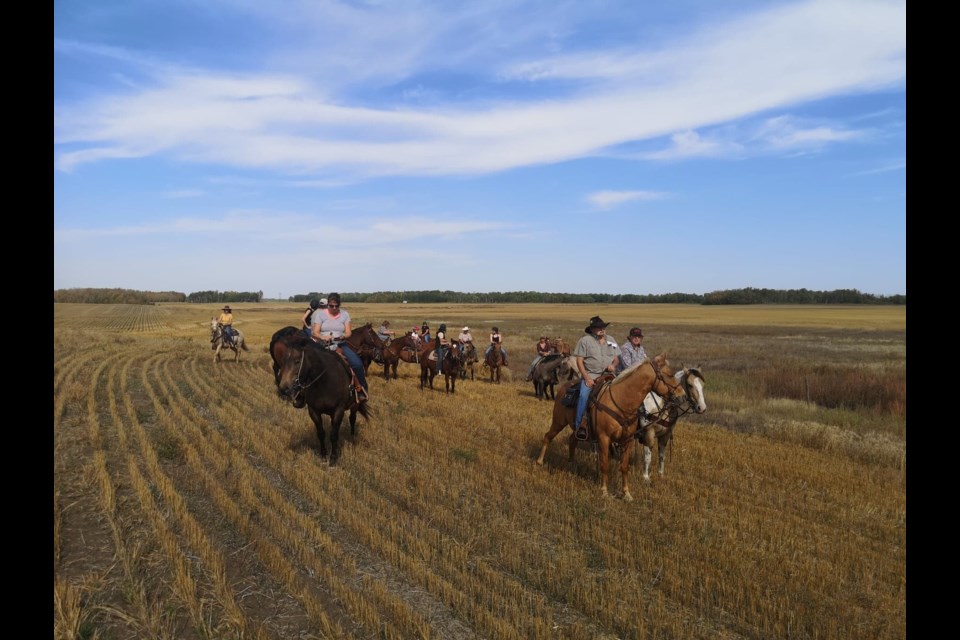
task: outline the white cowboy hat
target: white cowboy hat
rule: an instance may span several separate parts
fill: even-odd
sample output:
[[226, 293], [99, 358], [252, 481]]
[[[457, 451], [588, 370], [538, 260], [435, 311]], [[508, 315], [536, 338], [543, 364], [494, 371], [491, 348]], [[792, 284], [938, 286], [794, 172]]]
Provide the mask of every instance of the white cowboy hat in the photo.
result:
[[464, 326], [462, 329], [463, 332], [468, 332], [470, 330], [468, 326]]

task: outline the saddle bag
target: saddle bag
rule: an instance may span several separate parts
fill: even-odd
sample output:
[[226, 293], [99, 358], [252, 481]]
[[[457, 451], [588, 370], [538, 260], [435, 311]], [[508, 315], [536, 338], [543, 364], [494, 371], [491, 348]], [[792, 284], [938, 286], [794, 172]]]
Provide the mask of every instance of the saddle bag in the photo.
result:
[[569, 387], [561, 400], [561, 404], [568, 407], [575, 407], [578, 401], [580, 390], [580, 384], [574, 384]]

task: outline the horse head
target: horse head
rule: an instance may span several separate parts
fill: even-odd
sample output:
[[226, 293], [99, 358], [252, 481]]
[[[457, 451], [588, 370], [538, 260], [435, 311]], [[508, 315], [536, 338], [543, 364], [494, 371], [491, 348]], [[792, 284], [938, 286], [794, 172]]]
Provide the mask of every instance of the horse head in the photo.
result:
[[701, 414], [705, 412], [707, 407], [704, 394], [704, 379], [700, 365], [690, 368], [686, 368], [681, 364], [681, 370], [677, 375], [686, 393], [687, 402], [691, 405], [696, 413]]

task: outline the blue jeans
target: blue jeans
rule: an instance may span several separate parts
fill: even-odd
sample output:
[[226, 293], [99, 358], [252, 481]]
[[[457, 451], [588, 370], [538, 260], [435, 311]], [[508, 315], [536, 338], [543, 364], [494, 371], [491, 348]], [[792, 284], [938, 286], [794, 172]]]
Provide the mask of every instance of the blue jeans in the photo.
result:
[[582, 379], [580, 383], [580, 394], [578, 400], [576, 415], [576, 419], [573, 428], [576, 430], [579, 426], [586, 410], [589, 397], [591, 390], [586, 384], [585, 379]]
[[[485, 358], [489, 355], [493, 348], [493, 346], [489, 345], [486, 350], [484, 356]], [[501, 346], [501, 350], [503, 358], [506, 359], [508, 354], [507, 353], [506, 349]]]
[[339, 346], [342, 350], [348, 362], [355, 373], [360, 383], [364, 390], [368, 390], [368, 385], [365, 378], [365, 374], [362, 362], [359, 357], [346, 342], [341, 342]]
[[446, 350], [442, 347], [438, 347], [436, 351], [437, 353], [437, 360], [438, 364], [437, 371], [438, 374], [442, 373], [442, 364], [444, 356]]
[[232, 327], [229, 325], [223, 325], [223, 332], [226, 339], [225, 342], [228, 343], [232, 342]]

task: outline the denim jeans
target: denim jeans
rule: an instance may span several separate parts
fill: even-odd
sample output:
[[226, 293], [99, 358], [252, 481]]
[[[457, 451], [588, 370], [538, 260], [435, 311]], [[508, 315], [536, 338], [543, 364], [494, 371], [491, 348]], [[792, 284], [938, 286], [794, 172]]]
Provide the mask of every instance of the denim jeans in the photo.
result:
[[576, 417], [575, 423], [573, 426], [575, 430], [578, 429], [587, 407], [587, 404], [591, 390], [586, 384], [586, 379], [582, 379], [580, 383], [580, 393], [577, 406]]
[[353, 370], [356, 374], [359, 381], [364, 390], [368, 390], [368, 385], [365, 378], [365, 374], [362, 362], [359, 357], [346, 342], [341, 342], [339, 346], [342, 350], [348, 362]]

